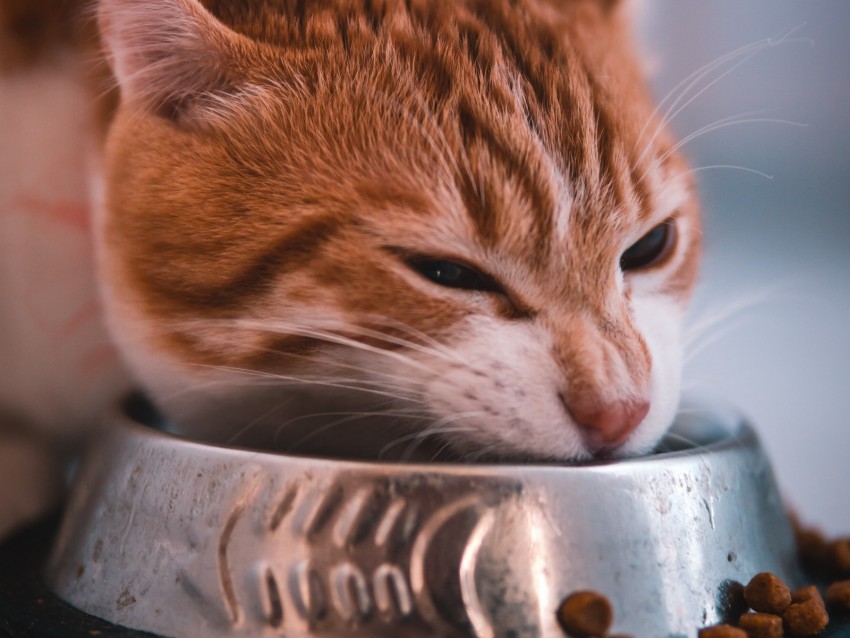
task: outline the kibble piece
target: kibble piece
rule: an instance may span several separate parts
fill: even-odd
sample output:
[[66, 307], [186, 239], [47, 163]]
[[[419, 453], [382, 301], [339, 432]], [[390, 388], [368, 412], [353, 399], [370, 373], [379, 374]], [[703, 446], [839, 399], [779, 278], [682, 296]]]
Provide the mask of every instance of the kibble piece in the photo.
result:
[[578, 638], [585, 638], [600, 637], [606, 634], [613, 620], [613, 613], [610, 603], [606, 597], [593, 591], [578, 591], [567, 597], [561, 604], [557, 612], [557, 618], [562, 628], [569, 634]]
[[850, 580], [833, 582], [826, 590], [826, 601], [831, 609], [842, 612], [850, 612]]
[[781, 615], [791, 603], [791, 597], [790, 590], [784, 582], [770, 572], [762, 572], [753, 577], [744, 589], [744, 597], [747, 603], [754, 611], [771, 614]]
[[757, 613], [748, 613], [741, 616], [739, 622], [739, 627], [744, 630], [749, 638], [783, 638], [783, 621], [781, 617], [771, 614]]
[[843, 538], [832, 541], [828, 546], [828, 557], [830, 569], [833, 573], [843, 575], [850, 575], [850, 538]]
[[818, 589], [815, 585], [810, 585], [793, 591], [791, 594], [791, 600], [792, 604], [801, 603], [811, 600], [817, 600], [822, 607], [823, 605], [823, 600]]
[[[819, 593], [815, 596], [801, 602], [791, 604], [783, 615], [784, 626], [786, 631], [792, 636], [801, 637], [815, 636], [823, 631], [829, 622], [829, 618], [822, 599]], [[804, 588], [808, 590], [812, 588]]]
[[798, 527], [795, 531], [795, 537], [797, 545], [798, 554], [804, 566], [809, 570], [817, 571], [823, 569], [829, 561], [829, 546], [823, 534], [818, 530], [814, 528], [806, 528]]
[[725, 624], [712, 626], [703, 628], [698, 631], [698, 638], [748, 638], [746, 632], [742, 629]]

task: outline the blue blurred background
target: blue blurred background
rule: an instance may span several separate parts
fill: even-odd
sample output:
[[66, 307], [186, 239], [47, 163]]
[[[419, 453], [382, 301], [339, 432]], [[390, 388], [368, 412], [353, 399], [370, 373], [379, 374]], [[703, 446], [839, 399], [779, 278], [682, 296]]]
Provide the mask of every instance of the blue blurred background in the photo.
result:
[[641, 10], [639, 32], [649, 58], [656, 97], [660, 99], [698, 68], [746, 45], [755, 44], [748, 52], [731, 59], [695, 85], [689, 95], [706, 90], [674, 117], [672, 125], [680, 138], [727, 117], [743, 114], [742, 119], [769, 118], [794, 123], [752, 122], [727, 126], [696, 137], [684, 147], [695, 168], [734, 164], [745, 169], [707, 168], [698, 170], [706, 227], [706, 260], [692, 318], [694, 324], [736, 311], [703, 334], [705, 346], [688, 361], [685, 383], [695, 394], [735, 403], [755, 424], [770, 455], [784, 493], [806, 521], [820, 525], [830, 534], [850, 534], [850, 3], [846, 0], [647, 0]]

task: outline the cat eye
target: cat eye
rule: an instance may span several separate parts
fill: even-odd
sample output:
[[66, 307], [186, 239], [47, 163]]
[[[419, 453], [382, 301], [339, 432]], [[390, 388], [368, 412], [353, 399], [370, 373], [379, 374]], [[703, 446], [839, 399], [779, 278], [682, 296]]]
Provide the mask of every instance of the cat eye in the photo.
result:
[[623, 271], [628, 271], [646, 268], [660, 263], [670, 254], [675, 243], [676, 230], [673, 221], [665, 221], [652, 229], [625, 251], [620, 258], [620, 266]]
[[447, 287], [469, 290], [494, 292], [502, 290], [492, 279], [468, 266], [447, 260], [418, 257], [407, 260], [408, 265], [422, 276], [436, 284]]

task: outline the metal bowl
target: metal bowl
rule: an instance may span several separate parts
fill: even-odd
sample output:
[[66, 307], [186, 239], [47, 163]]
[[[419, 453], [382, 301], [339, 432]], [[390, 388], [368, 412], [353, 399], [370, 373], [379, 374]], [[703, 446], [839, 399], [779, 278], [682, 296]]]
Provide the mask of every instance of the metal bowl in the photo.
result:
[[802, 583], [790, 527], [768, 462], [752, 429], [739, 420], [713, 415], [679, 420], [669, 441], [690, 441], [643, 458], [576, 465], [410, 465], [307, 458], [202, 444], [162, 433], [125, 415], [116, 416], [83, 463], [48, 566], [47, 581], [58, 595], [80, 609], [120, 625], [177, 638], [212, 638], [222, 636], [560, 636], [555, 613], [562, 599], [575, 590], [593, 589], [608, 596], [616, 613], [613, 630], [641, 637], [694, 636], [698, 626], [719, 622], [732, 613], [730, 589], [761, 571], [772, 571], [794, 586]]

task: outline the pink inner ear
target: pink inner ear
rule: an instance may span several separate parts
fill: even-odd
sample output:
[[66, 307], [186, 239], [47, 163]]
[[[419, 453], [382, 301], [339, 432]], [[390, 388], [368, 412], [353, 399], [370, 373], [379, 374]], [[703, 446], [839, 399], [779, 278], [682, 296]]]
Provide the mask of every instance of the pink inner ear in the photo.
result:
[[204, 94], [222, 92], [235, 85], [233, 58], [237, 43], [244, 38], [225, 27], [196, 0], [102, 0], [98, 16], [101, 33], [115, 75], [120, 86], [123, 100], [170, 119], [177, 119], [187, 112], [187, 107]]

